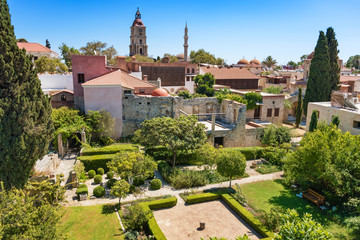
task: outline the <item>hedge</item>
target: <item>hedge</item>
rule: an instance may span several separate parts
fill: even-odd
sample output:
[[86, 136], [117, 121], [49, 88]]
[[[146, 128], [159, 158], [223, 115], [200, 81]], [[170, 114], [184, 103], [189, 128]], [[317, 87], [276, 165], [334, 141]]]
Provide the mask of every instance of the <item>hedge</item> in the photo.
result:
[[106, 163], [110, 161], [114, 158], [116, 154], [107, 154], [103, 155], [99, 155], [85, 156], [81, 156], [76, 159], [80, 160], [83, 163], [86, 171], [93, 169], [103, 168], [106, 172], [108, 171], [108, 167], [107, 167]]
[[246, 158], [246, 160], [252, 160], [256, 158], [264, 158], [266, 155], [266, 151], [264, 147], [233, 147], [229, 148], [224, 148], [221, 150], [230, 152], [233, 151], [240, 151]]
[[203, 193], [201, 194], [197, 194], [188, 196], [186, 202], [186, 203], [191, 204], [199, 203], [209, 201], [216, 200], [220, 198], [221, 198], [221, 194], [211, 193]]
[[234, 211], [252, 227], [260, 234], [267, 239], [272, 239], [273, 236], [274, 238], [274, 234], [266, 229], [261, 223], [260, 220], [257, 219], [238, 202], [228, 194], [205, 193], [201, 194], [189, 195], [186, 201], [187, 204], [191, 204], [203, 202], [210, 201], [222, 198], [230, 208]]
[[88, 188], [86, 184], [82, 184], [80, 185], [79, 185], [76, 191], [76, 193], [79, 199], [79, 195], [82, 194], [88, 194]]
[[154, 210], [163, 208], [167, 208], [175, 206], [177, 202], [177, 198], [176, 197], [172, 197], [170, 198], [162, 199], [149, 202], [138, 203], [142, 208], [144, 212], [149, 212], [148, 217], [148, 221], [147, 225], [148, 229], [155, 238], [157, 240], [166, 240], [165, 236], [158, 225], [155, 218], [150, 210]]
[[129, 144], [113, 144], [115, 145], [110, 145], [105, 147], [99, 148], [84, 148], [81, 153], [83, 157], [84, 156], [100, 155], [111, 154], [116, 154], [117, 152], [124, 151], [133, 151], [139, 149], [137, 145]]

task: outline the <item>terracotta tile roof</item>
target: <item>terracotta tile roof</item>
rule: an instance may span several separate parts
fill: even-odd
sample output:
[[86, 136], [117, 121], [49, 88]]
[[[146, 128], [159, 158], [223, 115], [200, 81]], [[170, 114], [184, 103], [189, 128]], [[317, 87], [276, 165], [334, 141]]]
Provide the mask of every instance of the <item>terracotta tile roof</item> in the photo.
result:
[[201, 69], [203, 72], [210, 73], [214, 75], [215, 79], [261, 79], [247, 69], [233, 68], [219, 68], [211, 67], [209, 68], [205, 67], [201, 67]]
[[23, 48], [28, 52], [55, 52], [50, 49], [38, 43], [29, 43], [17, 42], [17, 46], [21, 49], [23, 49]]
[[119, 86], [119, 85], [125, 88], [131, 89], [143, 87], [155, 87], [155, 85], [149, 83], [137, 78], [125, 73], [120, 70], [116, 70], [116, 71], [111, 72], [101, 76], [93, 79], [82, 84], [82, 86], [102, 86], [106, 85], [111, 86]]
[[58, 94], [62, 92], [66, 92], [72, 94], [74, 94], [73, 91], [72, 91], [65, 89], [61, 89], [63, 90], [55, 91], [50, 91], [50, 95], [52, 96]]
[[360, 76], [355, 76], [341, 75], [340, 78], [340, 82], [342, 82], [355, 81], [360, 80]]

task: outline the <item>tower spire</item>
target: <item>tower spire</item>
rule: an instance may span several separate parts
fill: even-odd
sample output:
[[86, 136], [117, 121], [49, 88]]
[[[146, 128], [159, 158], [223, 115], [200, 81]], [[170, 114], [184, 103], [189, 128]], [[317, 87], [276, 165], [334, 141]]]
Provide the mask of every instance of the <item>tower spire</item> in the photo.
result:
[[139, 10], [139, 6], [137, 9], [137, 11], [135, 15], [135, 19], [141, 19], [141, 15]]
[[185, 29], [184, 42], [184, 61], [187, 62], [188, 60], [188, 34], [187, 21], [186, 23]]

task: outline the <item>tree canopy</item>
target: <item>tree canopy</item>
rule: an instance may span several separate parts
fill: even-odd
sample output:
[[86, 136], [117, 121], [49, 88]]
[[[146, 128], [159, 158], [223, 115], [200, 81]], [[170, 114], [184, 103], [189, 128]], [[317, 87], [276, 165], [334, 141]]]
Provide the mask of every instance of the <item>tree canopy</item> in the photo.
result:
[[179, 61], [177, 57], [174, 55], [167, 53], [166, 52], [163, 56], [163, 57], [160, 61], [164, 58], [167, 57], [170, 59], [170, 63], [174, 63]]
[[38, 60], [35, 61], [35, 67], [37, 72], [40, 73], [46, 73], [44, 72], [51, 73], [64, 73], [68, 71], [68, 69], [66, 65], [60, 61], [61, 60], [57, 58], [55, 59], [49, 58], [45, 56], [43, 56], [38, 59]]
[[214, 95], [214, 90], [213, 85], [215, 84], [215, 80], [214, 76], [210, 73], [206, 73], [203, 75], [199, 75], [201, 74], [196, 75], [194, 79], [195, 85], [195, 89], [196, 93], [208, 96], [209, 97], [215, 96]]
[[281, 125], [276, 125], [272, 124], [270, 125], [269, 125], [265, 128], [263, 128], [263, 132], [261, 135], [261, 143], [265, 145], [272, 146], [277, 146], [285, 143], [289, 143], [291, 140], [291, 136], [290, 129]]
[[350, 57], [349, 58], [347, 62], [346, 61], [346, 66], [347, 68], [351, 68], [360, 69], [360, 55], [355, 55]]
[[114, 136], [115, 130], [115, 118], [112, 117], [111, 113], [103, 109], [99, 111], [93, 111], [89, 110], [85, 116], [85, 120], [87, 124], [91, 129], [91, 135], [90, 137], [92, 141], [98, 142], [102, 145], [109, 143], [110, 139]]
[[6, 1], [0, 0], [0, 103], [0, 181], [4, 182], [5, 188], [18, 187], [23, 187], [27, 181], [31, 170], [37, 160], [43, 157], [48, 150], [49, 145], [52, 135], [53, 127], [51, 119], [51, 109], [50, 100], [42, 91], [40, 82], [29, 56], [27, 56], [24, 49], [20, 50], [17, 46], [17, 42], [14, 33], [14, 29], [11, 22], [8, 5]]
[[230, 178], [229, 179], [229, 189], [231, 186], [231, 179], [236, 176], [243, 176], [245, 172], [246, 163], [246, 159], [244, 155], [241, 152], [237, 151], [232, 151], [230, 152], [221, 152], [220, 156], [217, 162], [217, 170], [222, 176]]
[[61, 51], [62, 58], [67, 66], [67, 67], [71, 68], [72, 66], [71, 59], [71, 55], [80, 55], [80, 51], [79, 50], [74, 48], [75, 47], [70, 47], [65, 44], [66, 43], [61, 43], [63, 44], [59, 47], [60, 53]]
[[279, 86], [271, 86], [266, 88], [265, 89], [264, 87], [263, 92], [274, 94], [280, 94], [284, 88], [285, 87]]
[[[153, 58], [138, 54], [137, 55], [133, 55], [136, 59], [136, 61], [142, 63], [142, 62], [146, 62], [153, 63], [154, 61], [154, 59]], [[126, 59], [127, 62], [131, 62], [132, 61], [131, 58], [133, 57], [128, 56]]]
[[331, 70], [330, 63], [328, 43], [323, 31], [320, 31], [319, 38], [316, 46], [314, 55], [311, 62], [309, 76], [307, 84], [307, 88], [305, 93], [304, 102], [304, 111], [306, 115], [307, 113], [308, 102], [319, 102], [326, 101], [330, 100], [331, 90], [331, 78], [330, 74]]
[[265, 57], [267, 58], [263, 60], [262, 63], [263, 64], [268, 67], [270, 68], [275, 65], [276, 65], [277, 61], [276, 60], [271, 57], [273, 56], [267, 56], [269, 57]]
[[360, 150], [359, 152], [360, 136], [352, 135], [348, 132], [342, 132], [336, 126], [321, 123], [315, 131], [309, 132], [305, 135], [296, 151], [290, 154], [285, 161], [284, 169], [286, 173], [286, 177], [287, 181], [292, 181], [300, 185], [303, 190], [309, 187], [322, 194], [324, 194], [328, 201], [334, 203], [347, 202], [349, 198], [359, 196], [360, 192], [360, 186], [359, 182], [360, 176]]
[[117, 55], [117, 52], [113, 45], [112, 45], [108, 47], [107, 48], [108, 44], [103, 42], [97, 41], [93, 41], [91, 42], [87, 42], [86, 45], [80, 48], [80, 52], [84, 55], [94, 56], [97, 55], [105, 55], [107, 58], [107, 62], [111, 65], [112, 65], [116, 64], [116, 60], [115, 56]]
[[50, 49], [51, 49], [51, 47], [50, 43], [48, 39], [46, 39], [46, 45], [45, 46]]
[[159, 117], [144, 121], [141, 125], [140, 129], [135, 132], [134, 140], [147, 148], [164, 147], [173, 154], [172, 166], [175, 167], [176, 161], [176, 155], [181, 151], [193, 150], [198, 148], [203, 145], [206, 141], [205, 127], [203, 124], [199, 124], [196, 116], [180, 116], [179, 118]]
[[[338, 62], [338, 53], [339, 51], [337, 47], [338, 47], [338, 43], [335, 37], [335, 33], [333, 28], [329, 27], [327, 30], [326, 35], [329, 49], [330, 67], [330, 86], [331, 90], [336, 90], [338, 90], [340, 81], [340, 66]], [[331, 98], [331, 91], [330, 92], [329, 99]]]
[[216, 58], [215, 55], [211, 54], [212, 53], [207, 52], [203, 49], [199, 49], [198, 51], [191, 51], [190, 54], [191, 62], [194, 63], [206, 63], [216, 65], [222, 65], [225, 63], [224, 59], [220, 58]]

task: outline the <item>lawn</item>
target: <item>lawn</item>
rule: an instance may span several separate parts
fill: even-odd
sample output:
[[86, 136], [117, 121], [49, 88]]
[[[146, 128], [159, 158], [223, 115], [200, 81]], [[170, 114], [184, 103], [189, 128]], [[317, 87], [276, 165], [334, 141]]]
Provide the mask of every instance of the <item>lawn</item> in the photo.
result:
[[98, 205], [94, 206], [74, 207], [67, 207], [64, 215], [62, 219], [63, 223], [62, 227], [64, 232], [69, 233], [69, 240], [90, 240], [113, 239], [124, 239], [124, 235], [123, 235], [119, 221], [114, 210], [113, 205]]
[[287, 188], [282, 184], [281, 180], [277, 180], [273, 181], [266, 181], [247, 184], [241, 186], [243, 192], [246, 196], [250, 206], [255, 209], [268, 211], [274, 207], [288, 208], [297, 210], [300, 214], [306, 212], [311, 213], [316, 220], [322, 223], [326, 227], [329, 232], [333, 233], [334, 239], [352, 239], [350, 236], [350, 232], [343, 226], [336, 223], [332, 215], [329, 213], [324, 212], [311, 203], [306, 200], [296, 197], [295, 192]]

